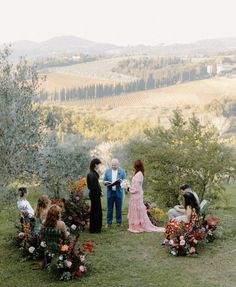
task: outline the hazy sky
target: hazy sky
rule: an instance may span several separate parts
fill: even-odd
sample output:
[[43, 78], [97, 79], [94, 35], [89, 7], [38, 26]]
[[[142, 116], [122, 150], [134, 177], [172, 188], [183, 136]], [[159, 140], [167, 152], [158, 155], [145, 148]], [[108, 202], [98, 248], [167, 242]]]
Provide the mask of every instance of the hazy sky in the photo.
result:
[[17, 40], [26, 40], [43, 41], [55, 36], [72, 35], [100, 42], [107, 42], [122, 45], [169, 43], [180, 42], [189, 42], [201, 39], [225, 37], [236, 37], [236, 0], [0, 0], [0, 7], [1, 11], [0, 20], [0, 43]]

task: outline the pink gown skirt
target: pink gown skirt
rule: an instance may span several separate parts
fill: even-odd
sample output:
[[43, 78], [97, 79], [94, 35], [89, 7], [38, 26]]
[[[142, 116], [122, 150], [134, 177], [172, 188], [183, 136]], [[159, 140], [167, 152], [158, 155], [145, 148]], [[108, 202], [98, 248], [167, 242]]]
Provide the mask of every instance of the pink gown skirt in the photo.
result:
[[145, 232], [163, 232], [166, 230], [165, 229], [161, 227], [157, 227], [152, 224], [147, 214], [146, 207], [143, 202], [143, 200], [135, 195], [131, 194], [131, 196], [129, 206], [128, 217], [129, 227], [128, 231], [136, 233]]

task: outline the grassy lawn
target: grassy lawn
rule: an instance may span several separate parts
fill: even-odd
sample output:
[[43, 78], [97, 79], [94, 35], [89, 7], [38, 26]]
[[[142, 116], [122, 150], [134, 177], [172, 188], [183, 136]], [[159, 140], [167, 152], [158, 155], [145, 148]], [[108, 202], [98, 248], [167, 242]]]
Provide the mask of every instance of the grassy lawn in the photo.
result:
[[[236, 194], [235, 190], [236, 186], [232, 185], [226, 189], [230, 199], [228, 208], [222, 205], [217, 209], [213, 211], [213, 215], [221, 218], [224, 231], [222, 238], [200, 250], [200, 254], [198, 258], [178, 257], [172, 257], [160, 244], [163, 239], [163, 235], [154, 233], [136, 234], [132, 234], [127, 231], [127, 196], [124, 211], [124, 223], [123, 227], [116, 227], [115, 225], [109, 229], [103, 230], [102, 234], [89, 234], [86, 230], [81, 236], [80, 243], [90, 239], [95, 240], [96, 244], [95, 249], [95, 253], [87, 255], [87, 259], [92, 265], [92, 272], [90, 276], [84, 278], [80, 281], [76, 280], [67, 282], [63, 282], [55, 281], [46, 270], [39, 270], [34, 262], [21, 262], [20, 252], [12, 247], [8, 236], [15, 233], [14, 222], [9, 221], [9, 213], [1, 212], [0, 215], [0, 286], [6, 287], [25, 286], [64, 286], [102, 286], [117, 287], [123, 286], [127, 287], [132, 286], [154, 286], [158, 287], [173, 286], [187, 286], [192, 287], [196, 286], [213, 287], [232, 287], [236, 286], [236, 274], [235, 270], [236, 262]], [[35, 202], [39, 192], [32, 192], [28, 201]], [[13, 219], [17, 219], [17, 211], [13, 210], [10, 217]], [[104, 225], [105, 223], [105, 202], [104, 204]]]

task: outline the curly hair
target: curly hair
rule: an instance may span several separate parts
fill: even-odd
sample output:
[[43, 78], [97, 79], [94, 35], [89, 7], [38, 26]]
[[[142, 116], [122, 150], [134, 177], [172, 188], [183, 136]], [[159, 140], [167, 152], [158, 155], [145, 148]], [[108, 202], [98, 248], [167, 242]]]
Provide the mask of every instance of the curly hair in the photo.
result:
[[51, 202], [48, 196], [47, 195], [43, 195], [38, 199], [37, 206], [35, 212], [35, 216], [36, 218], [40, 218], [43, 214], [44, 213], [46, 213], [49, 206]]
[[45, 222], [43, 225], [43, 228], [50, 227], [55, 228], [57, 224], [57, 221], [60, 220], [61, 213], [61, 209], [60, 207], [56, 205], [52, 205], [48, 211]]

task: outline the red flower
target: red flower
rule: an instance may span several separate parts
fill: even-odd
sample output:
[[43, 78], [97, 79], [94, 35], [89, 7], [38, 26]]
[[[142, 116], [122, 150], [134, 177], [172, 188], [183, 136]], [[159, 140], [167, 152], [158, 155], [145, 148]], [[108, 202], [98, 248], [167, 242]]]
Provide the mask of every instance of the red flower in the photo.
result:
[[94, 241], [92, 240], [88, 240], [90, 241], [85, 242], [83, 245], [84, 250], [90, 253], [93, 253], [94, 251]]
[[83, 273], [78, 269], [77, 271], [72, 274], [76, 277], [82, 277], [83, 275]]

